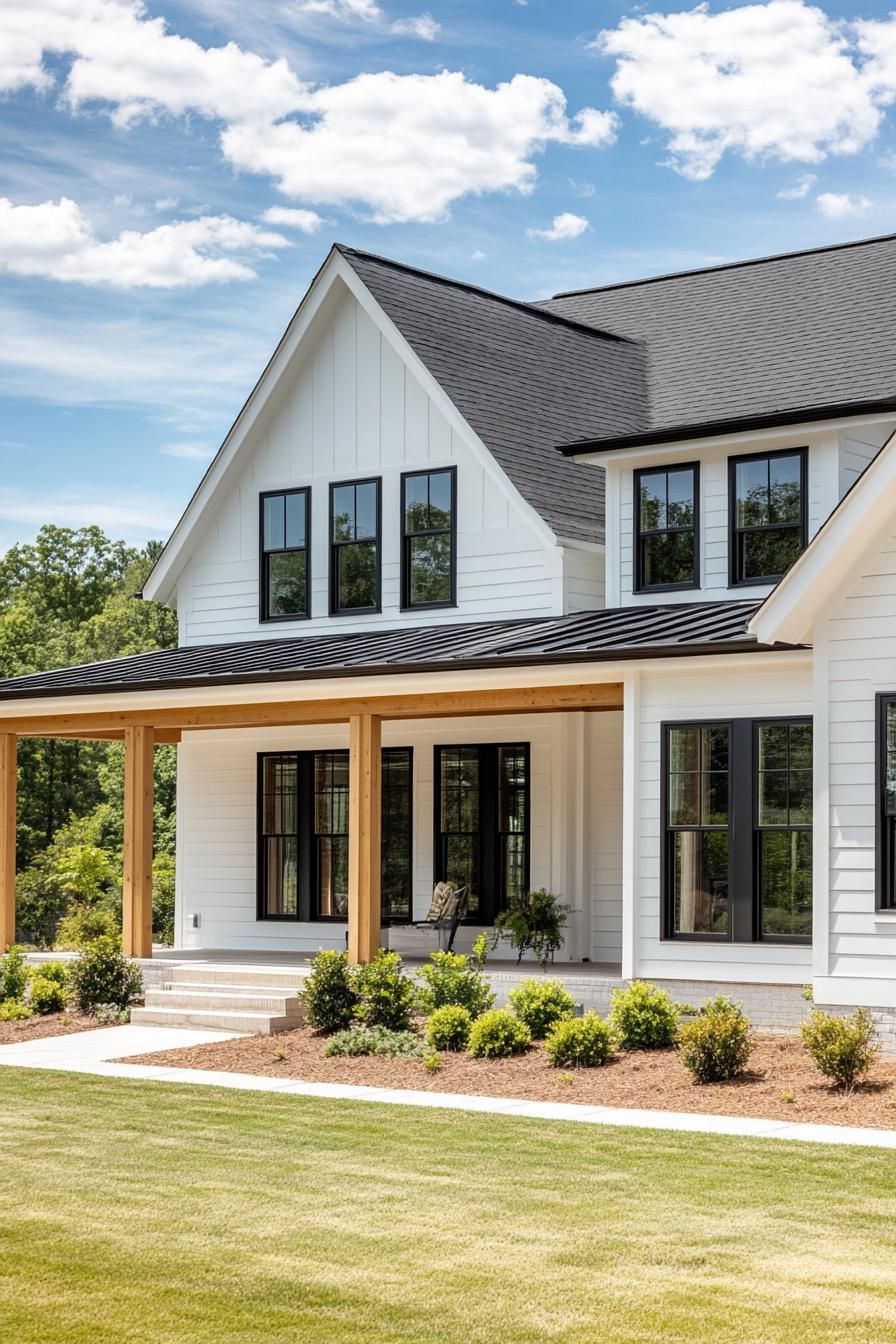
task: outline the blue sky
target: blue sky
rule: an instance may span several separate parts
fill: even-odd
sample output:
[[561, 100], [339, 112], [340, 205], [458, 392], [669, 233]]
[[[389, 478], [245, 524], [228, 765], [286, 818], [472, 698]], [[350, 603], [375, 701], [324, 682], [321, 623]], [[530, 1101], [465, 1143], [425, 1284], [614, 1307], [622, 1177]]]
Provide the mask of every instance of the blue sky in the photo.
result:
[[0, 13], [0, 307], [4, 338], [0, 345], [0, 548], [32, 535], [44, 520], [74, 525], [94, 521], [135, 543], [168, 533], [332, 242], [339, 240], [521, 297], [893, 231], [896, 219], [896, 24], [883, 5], [815, 8], [797, 0], [695, 9], [567, 0], [148, 0], [4, 0]]

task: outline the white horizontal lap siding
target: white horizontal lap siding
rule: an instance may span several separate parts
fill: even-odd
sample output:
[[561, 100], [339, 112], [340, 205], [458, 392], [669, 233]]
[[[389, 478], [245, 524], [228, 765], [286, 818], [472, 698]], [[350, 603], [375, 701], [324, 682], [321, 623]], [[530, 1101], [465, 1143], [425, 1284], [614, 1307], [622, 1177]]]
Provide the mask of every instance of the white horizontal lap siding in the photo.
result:
[[811, 671], [808, 661], [802, 666], [772, 660], [730, 667], [721, 660], [710, 670], [689, 672], [679, 669], [642, 675], [639, 727], [640, 808], [638, 817], [637, 974], [647, 978], [692, 978], [734, 982], [803, 983], [811, 976], [811, 948], [761, 944], [708, 944], [662, 939], [661, 851], [663, 830], [661, 810], [661, 727], [665, 722], [806, 715], [812, 713]]
[[585, 549], [568, 546], [563, 549], [563, 577], [564, 587], [563, 610], [567, 613], [601, 609], [606, 605], [605, 582], [605, 550], [603, 546]]
[[[177, 589], [183, 643], [197, 644], [370, 628], [378, 624], [431, 624], [461, 620], [556, 615], [562, 610], [562, 552], [544, 538], [493, 464], [488, 471], [480, 450], [454, 430], [419, 381], [355, 299], [345, 292], [323, 309], [297, 358], [301, 362], [274, 396], [242, 450], [242, 463], [197, 541]], [[400, 477], [404, 470], [457, 467], [457, 607], [417, 613], [400, 611]], [[329, 618], [329, 490], [330, 482], [380, 476], [382, 496], [382, 615]], [[259, 495], [262, 491], [310, 485], [312, 522], [312, 621], [258, 623]]]
[[846, 494], [860, 474], [875, 456], [892, 432], [896, 422], [889, 421], [872, 425], [853, 427], [839, 435], [839, 496]]

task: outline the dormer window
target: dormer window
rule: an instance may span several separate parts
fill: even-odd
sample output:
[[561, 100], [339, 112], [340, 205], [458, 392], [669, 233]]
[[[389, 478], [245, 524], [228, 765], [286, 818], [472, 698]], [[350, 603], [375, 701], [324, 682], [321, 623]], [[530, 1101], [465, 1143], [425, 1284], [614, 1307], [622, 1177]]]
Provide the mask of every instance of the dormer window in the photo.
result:
[[635, 518], [635, 592], [673, 591], [693, 588], [699, 585], [698, 560], [698, 524], [699, 468], [695, 463], [675, 467], [638, 470], [634, 474]]
[[260, 618], [263, 622], [310, 617], [310, 568], [308, 562], [310, 491], [305, 488], [282, 492], [261, 494], [261, 517]]
[[373, 613], [381, 610], [381, 567], [380, 548], [381, 524], [380, 479], [371, 479], [330, 485], [330, 615]]
[[730, 503], [730, 584], [734, 586], [777, 582], [797, 559], [807, 542], [806, 475], [806, 449], [797, 449], [774, 453], [732, 458], [729, 463]]

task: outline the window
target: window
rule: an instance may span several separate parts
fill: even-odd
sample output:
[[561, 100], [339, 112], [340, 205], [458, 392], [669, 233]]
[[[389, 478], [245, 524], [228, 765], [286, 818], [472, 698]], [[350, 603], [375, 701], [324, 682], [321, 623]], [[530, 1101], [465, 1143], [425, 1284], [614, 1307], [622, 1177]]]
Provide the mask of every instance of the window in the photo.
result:
[[663, 747], [663, 775], [665, 931], [667, 937], [736, 941], [809, 941], [811, 934], [812, 864], [812, 725], [808, 719], [665, 724]]
[[735, 585], [775, 582], [789, 569], [806, 545], [806, 449], [798, 449], [766, 455], [730, 459], [730, 584]]
[[698, 556], [698, 517], [699, 471], [696, 463], [673, 468], [635, 471], [634, 476], [635, 514], [635, 592], [695, 588], [699, 583]]
[[456, 468], [449, 468], [440, 471], [409, 473], [402, 476], [402, 548], [401, 565], [402, 607], [407, 608], [422, 608], [455, 605], [456, 598]]
[[528, 744], [436, 747], [435, 850], [435, 881], [451, 880], [467, 889], [469, 918], [478, 923], [490, 923], [511, 897], [525, 893], [529, 882], [529, 828], [530, 796]]
[[896, 910], [896, 693], [878, 696], [877, 758], [878, 766], [876, 907], [880, 910]]
[[[272, 920], [346, 920], [348, 905], [349, 752], [344, 750], [267, 754], [259, 756], [259, 918]], [[411, 842], [412, 752], [410, 748], [383, 748], [382, 755], [382, 920], [410, 920], [412, 872]]]
[[381, 525], [380, 480], [367, 480], [330, 486], [330, 612], [334, 615], [362, 612], [376, 612], [380, 610], [380, 539]]
[[304, 618], [310, 617], [310, 574], [308, 541], [309, 533], [310, 491], [305, 488], [284, 492], [262, 494], [260, 498], [261, 557], [260, 576], [260, 617], [262, 621]]

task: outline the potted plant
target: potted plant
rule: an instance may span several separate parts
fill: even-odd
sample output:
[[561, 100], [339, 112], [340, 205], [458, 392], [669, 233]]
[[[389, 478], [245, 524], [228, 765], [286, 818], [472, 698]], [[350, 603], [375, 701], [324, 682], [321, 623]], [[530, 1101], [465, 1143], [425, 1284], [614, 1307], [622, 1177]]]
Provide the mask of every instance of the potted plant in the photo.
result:
[[512, 947], [517, 950], [519, 963], [527, 951], [531, 951], [544, 967], [554, 958], [554, 954], [564, 943], [564, 932], [571, 906], [561, 903], [555, 895], [542, 888], [535, 891], [510, 897], [506, 909], [498, 914], [494, 924], [495, 934], [494, 947], [502, 936], [509, 936]]

